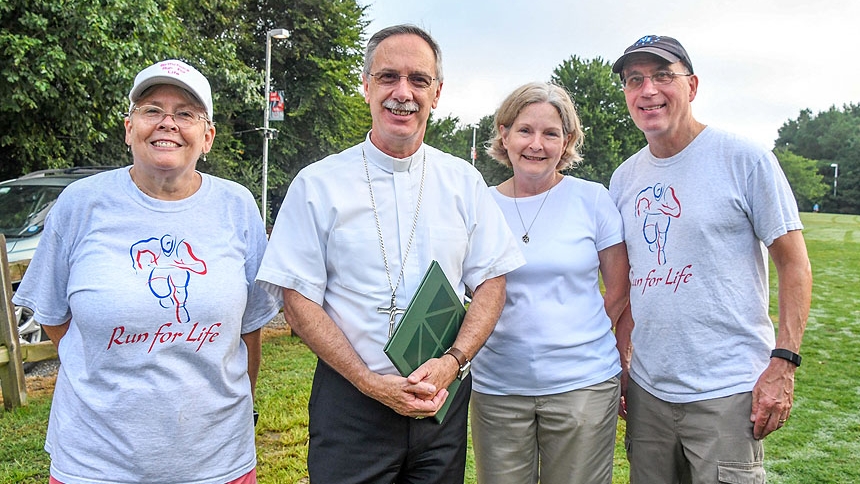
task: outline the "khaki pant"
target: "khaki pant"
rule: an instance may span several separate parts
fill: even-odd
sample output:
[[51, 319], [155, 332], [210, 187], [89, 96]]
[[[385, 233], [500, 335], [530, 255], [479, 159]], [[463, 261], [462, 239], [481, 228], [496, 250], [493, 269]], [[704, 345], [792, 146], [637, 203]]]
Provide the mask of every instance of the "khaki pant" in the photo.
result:
[[531, 484], [540, 480], [541, 484], [590, 484], [611, 483], [620, 388], [618, 378], [613, 378], [593, 386], [556, 395], [536, 396], [499, 396], [472, 392], [471, 407], [471, 425], [478, 484]]
[[654, 397], [630, 379], [627, 394], [627, 426], [626, 445], [632, 484], [716, 484], [720, 483], [757, 484], [766, 482], [763, 465], [763, 443], [752, 436], [753, 425], [750, 420], [752, 396], [749, 392], [726, 397], [683, 404], [673, 404]]

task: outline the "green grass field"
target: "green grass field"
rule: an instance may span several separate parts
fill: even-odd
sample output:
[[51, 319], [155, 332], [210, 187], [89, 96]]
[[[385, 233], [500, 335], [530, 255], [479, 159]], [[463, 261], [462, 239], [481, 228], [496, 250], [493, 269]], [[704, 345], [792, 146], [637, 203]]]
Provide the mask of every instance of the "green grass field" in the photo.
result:
[[[795, 406], [789, 424], [766, 439], [766, 465], [769, 483], [815, 484], [860, 482], [860, 341], [860, 310], [857, 287], [860, 271], [860, 216], [804, 213], [805, 235], [812, 263], [814, 278], [812, 307], [802, 349], [803, 365], [796, 375]], [[264, 342], [264, 356], [257, 397], [261, 418], [257, 430], [259, 462], [258, 474], [261, 484], [306, 482], [305, 462], [307, 439], [307, 403], [315, 358], [297, 338], [273, 335]], [[31, 397], [29, 407], [0, 414], [0, 483], [47, 483], [49, 460], [42, 447], [50, 404], [50, 392]], [[621, 444], [616, 447], [614, 483], [627, 483], [627, 465]], [[475, 483], [470, 451], [466, 483]], [[619, 422], [619, 444], [623, 435], [624, 422]], [[772, 297], [772, 313], [777, 304]]]

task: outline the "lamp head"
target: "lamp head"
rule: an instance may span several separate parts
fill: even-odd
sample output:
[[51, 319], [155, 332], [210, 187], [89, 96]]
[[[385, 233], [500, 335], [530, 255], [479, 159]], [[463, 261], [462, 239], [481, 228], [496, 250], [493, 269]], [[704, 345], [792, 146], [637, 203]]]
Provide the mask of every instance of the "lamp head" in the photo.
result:
[[291, 35], [287, 29], [273, 29], [267, 32], [268, 37], [283, 39], [287, 38]]

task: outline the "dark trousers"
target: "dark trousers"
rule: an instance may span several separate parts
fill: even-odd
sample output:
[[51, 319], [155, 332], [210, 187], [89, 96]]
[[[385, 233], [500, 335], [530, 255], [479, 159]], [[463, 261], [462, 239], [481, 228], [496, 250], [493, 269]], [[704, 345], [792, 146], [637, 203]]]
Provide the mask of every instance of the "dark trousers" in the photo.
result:
[[308, 469], [311, 484], [445, 484], [464, 482], [467, 431], [468, 399], [471, 392], [471, 377], [463, 381], [442, 424], [437, 423], [434, 418], [416, 419], [402, 416], [379, 402], [366, 396], [324, 362], [318, 361], [309, 402], [309, 436]]

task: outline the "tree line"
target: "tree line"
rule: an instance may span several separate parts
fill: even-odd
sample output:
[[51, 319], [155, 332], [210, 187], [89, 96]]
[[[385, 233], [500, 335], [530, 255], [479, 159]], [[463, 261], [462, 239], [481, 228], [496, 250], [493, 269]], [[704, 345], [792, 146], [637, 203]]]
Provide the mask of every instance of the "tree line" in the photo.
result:
[[360, 141], [370, 128], [370, 118], [359, 90], [365, 28], [364, 9], [353, 0], [279, 0], [1, 0], [0, 5], [0, 160], [0, 179], [8, 179], [37, 169], [92, 165], [126, 165], [132, 162], [124, 142], [123, 119], [130, 106], [127, 96], [137, 72], [158, 61], [171, 58], [183, 59], [206, 75], [212, 87], [217, 135], [211, 153], [197, 164], [200, 170], [240, 182], [260, 198], [263, 114], [266, 102], [263, 96], [267, 31], [277, 28], [290, 30], [288, 40], [272, 39], [271, 57], [272, 89], [285, 91], [285, 121], [271, 123], [278, 132], [277, 139], [270, 144], [269, 185], [274, 199], [281, 199], [293, 174], [308, 163]]
[[[92, 165], [124, 165], [132, 163], [124, 142], [123, 118], [129, 107], [127, 95], [137, 71], [161, 59], [179, 58], [201, 69], [212, 85], [217, 133], [212, 151], [198, 169], [242, 183], [260, 198], [266, 32], [281, 27], [291, 32], [288, 40], [271, 39], [271, 89], [284, 91], [285, 120], [270, 123], [279, 133], [269, 145], [269, 212], [274, 215], [292, 177], [307, 164], [361, 141], [370, 128], [370, 116], [361, 92], [360, 79], [367, 24], [365, 9], [354, 0], [194, 0], [5, 0], [0, 3], [0, 160], [0, 179], [9, 179], [37, 169]], [[857, 153], [860, 148], [860, 106], [850, 105], [814, 115], [806, 109], [780, 129], [775, 151], [788, 176], [802, 210], [810, 210], [817, 202], [823, 211], [859, 213]], [[568, 89], [576, 104], [585, 130], [584, 163], [570, 173], [607, 184], [614, 168], [646, 143], [628, 115], [620, 81], [603, 58], [583, 59], [574, 55], [558, 64], [549, 80]], [[474, 126], [463, 126], [457, 117], [430, 118], [426, 142], [468, 160], [474, 131], [478, 146], [476, 165], [491, 186], [511, 176], [509, 170], [486, 156], [482, 145], [492, 137], [493, 113], [489, 113]], [[831, 191], [833, 163], [839, 164], [838, 190], [835, 197]]]
[[[811, 186], [811, 177], [823, 182], [823, 192], [820, 185], [815, 186], [817, 197], [797, 197], [802, 210], [810, 210], [812, 204], [819, 203], [821, 210], [835, 213], [860, 214], [860, 104], [848, 103], [839, 108], [834, 107], [814, 115], [809, 109], [802, 110], [797, 119], [787, 121], [779, 130], [775, 146], [777, 155], [784, 153], [806, 160], [805, 169], [815, 175], [802, 178]], [[797, 185], [802, 186], [803, 180]]]

